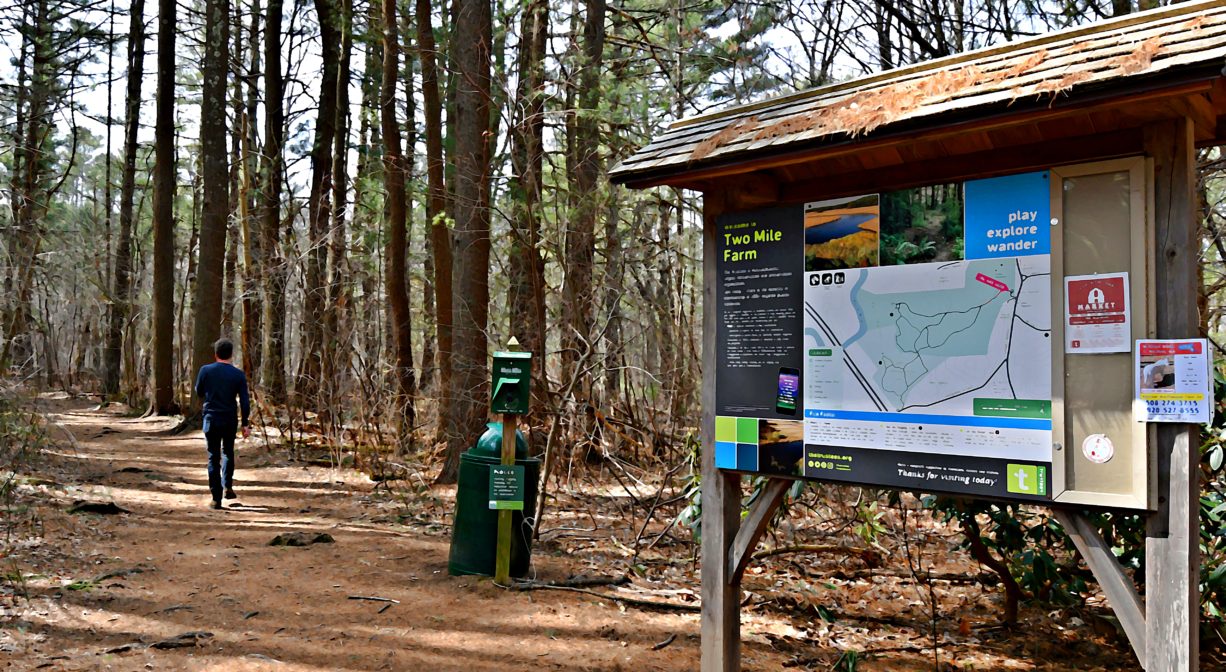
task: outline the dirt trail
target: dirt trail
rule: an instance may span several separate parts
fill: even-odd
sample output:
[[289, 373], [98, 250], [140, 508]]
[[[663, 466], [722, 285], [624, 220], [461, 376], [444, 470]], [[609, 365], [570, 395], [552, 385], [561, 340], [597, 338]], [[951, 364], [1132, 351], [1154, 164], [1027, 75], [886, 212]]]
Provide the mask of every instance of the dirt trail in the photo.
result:
[[[688, 670], [697, 668], [697, 615], [624, 610], [613, 602], [589, 596], [549, 591], [507, 593], [484, 579], [446, 575], [449, 530], [388, 523], [396, 499], [387, 492], [374, 493], [369, 479], [356, 472], [282, 463], [254, 443], [239, 443], [236, 478], [237, 503], [223, 511], [209, 510], [201, 433], [166, 437], [167, 420], [126, 418], [115, 411], [91, 410], [83, 401], [60, 401], [47, 413], [60, 449], [38, 470], [57, 482], [36, 486], [66, 505], [75, 499], [112, 500], [131, 513], [111, 516], [71, 515], [51, 506], [42, 516], [41, 562], [26, 566], [29, 601], [18, 601], [7, 614], [19, 620], [0, 631], [0, 662], [10, 669], [371, 670]], [[296, 530], [331, 534], [336, 543], [297, 548], [268, 546], [275, 534]], [[192, 630], [213, 633], [193, 647], [162, 650], [147, 646]], [[582, 567], [568, 566], [566, 557], [537, 558], [542, 578], [565, 578]], [[747, 669], [779, 669], [770, 651], [749, 652]], [[397, 604], [351, 600], [351, 594], [399, 599]], [[67, 578], [84, 579], [112, 576], [68, 589]], [[450, 506], [450, 493], [435, 491], [440, 506]], [[676, 640], [660, 651], [651, 648], [675, 634]], [[106, 651], [134, 643], [125, 653]]]

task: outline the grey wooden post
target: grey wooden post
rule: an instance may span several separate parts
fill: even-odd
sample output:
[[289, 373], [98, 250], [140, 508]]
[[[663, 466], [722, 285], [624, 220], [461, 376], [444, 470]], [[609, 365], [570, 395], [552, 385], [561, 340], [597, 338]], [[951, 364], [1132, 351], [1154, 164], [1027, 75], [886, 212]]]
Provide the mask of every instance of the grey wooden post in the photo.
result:
[[703, 267], [703, 316], [701, 452], [701, 555], [701, 672], [740, 672], [740, 581], [729, 581], [728, 552], [739, 526], [740, 504], [740, 476], [733, 474], [726, 474], [717, 469], [714, 462], [716, 340], [717, 321], [716, 284], [715, 218], [722, 212], [724, 201], [721, 194], [708, 192], [704, 196]]
[[[1157, 508], [1147, 519], [1146, 562], [1146, 671], [1151, 672], [1194, 672], [1198, 670], [1199, 573], [1198, 426], [1185, 424], [1164, 424], [1157, 426], [1156, 451]], [[1156, 277], [1158, 337], [1163, 338], [1185, 338], [1198, 336], [1197, 278], [1198, 244], [1195, 220], [1195, 173], [1193, 125], [1189, 119], [1182, 118], [1146, 126], [1144, 133], [1145, 152], [1153, 159]]]

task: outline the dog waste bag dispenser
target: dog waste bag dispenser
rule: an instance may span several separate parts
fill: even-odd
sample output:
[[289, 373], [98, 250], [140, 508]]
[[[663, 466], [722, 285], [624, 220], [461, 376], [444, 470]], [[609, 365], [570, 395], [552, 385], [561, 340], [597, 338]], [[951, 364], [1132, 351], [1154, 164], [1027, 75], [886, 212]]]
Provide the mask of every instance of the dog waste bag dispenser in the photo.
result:
[[531, 361], [531, 352], [494, 352], [493, 359], [491, 398], [491, 412], [498, 413], [527, 414], [529, 408]]

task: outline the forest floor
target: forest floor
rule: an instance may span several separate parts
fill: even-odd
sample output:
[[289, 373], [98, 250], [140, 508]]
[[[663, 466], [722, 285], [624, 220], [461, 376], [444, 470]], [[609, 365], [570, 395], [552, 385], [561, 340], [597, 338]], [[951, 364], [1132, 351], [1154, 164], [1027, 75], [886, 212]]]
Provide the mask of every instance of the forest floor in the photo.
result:
[[[666, 567], [654, 580], [638, 578], [627, 588], [595, 587], [594, 592], [682, 605], [671, 612], [644, 609], [592, 593], [504, 590], [485, 578], [448, 576], [449, 517], [455, 489], [433, 488], [413, 493], [377, 486], [361, 472], [295, 463], [253, 441], [238, 444], [237, 498], [221, 511], [209, 509], [201, 433], [168, 436], [173, 420], [132, 418], [123, 407], [96, 408], [90, 400], [42, 397], [39, 403], [55, 443], [42, 457], [22, 469], [0, 561], [0, 664], [7, 669], [98, 670], [418, 670], [445, 671], [592, 670], [695, 671], [699, 655], [696, 564], [644, 553], [640, 562]], [[752, 607], [744, 614], [745, 670], [933, 670], [932, 629], [936, 629], [941, 670], [1138, 670], [1120, 638], [1093, 625], [1101, 619], [1027, 609], [1020, 628], [1007, 631], [990, 625], [998, 591], [975, 584], [960, 590], [941, 585], [940, 609], [972, 616], [978, 624], [948, 616], [937, 627], [921, 619], [924, 592], [898, 585], [897, 577], [805, 579], [808, 572], [845, 573], [856, 561], [843, 557], [801, 564], [795, 555], [773, 567], [755, 567], [745, 581]], [[589, 551], [611, 547], [591, 511], [581, 516], [591, 527], [563, 526], [539, 544], [533, 567], [538, 582], [618, 572], [618, 562]], [[291, 532], [328, 533], [335, 541], [300, 547], [269, 546], [274, 536]], [[785, 594], [800, 581], [841, 616], [822, 621], [820, 610]], [[66, 512], [74, 501], [114, 502], [126, 512], [112, 515]], [[874, 652], [845, 667], [832, 667], [849, 651]], [[974, 563], [937, 552], [974, 576]], [[768, 602], [791, 605], [792, 610], [758, 608]], [[356, 600], [349, 596], [380, 597], [399, 602]]]

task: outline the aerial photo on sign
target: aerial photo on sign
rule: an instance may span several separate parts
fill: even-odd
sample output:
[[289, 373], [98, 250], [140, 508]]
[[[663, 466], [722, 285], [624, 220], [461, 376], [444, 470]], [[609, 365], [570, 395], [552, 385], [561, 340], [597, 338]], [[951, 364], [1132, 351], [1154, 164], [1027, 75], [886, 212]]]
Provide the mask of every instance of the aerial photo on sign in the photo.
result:
[[[1046, 172], [808, 203], [791, 211], [804, 226], [801, 367], [792, 368], [794, 360], [762, 361], [751, 377], [734, 350], [722, 355], [716, 377], [717, 403], [729, 429], [717, 435], [717, 465], [729, 469], [1017, 499], [1049, 499], [1052, 454], [1050, 213], [1048, 179]], [[743, 334], [743, 311], [735, 308], [723, 311], [720, 329]], [[799, 250], [775, 244], [770, 253], [771, 268], [784, 267], [788, 254], [799, 265]], [[881, 202], [891, 205], [890, 239], [879, 235]], [[788, 422], [798, 380], [803, 413]], [[879, 248], [871, 256], [857, 249], [871, 236]], [[772, 218], [786, 230], [785, 209], [774, 209]], [[927, 252], [902, 258], [918, 241]], [[735, 297], [742, 291], [736, 284], [720, 292]], [[747, 412], [753, 397], [764, 412]], [[912, 222], [915, 230], [899, 228], [899, 221]]]

